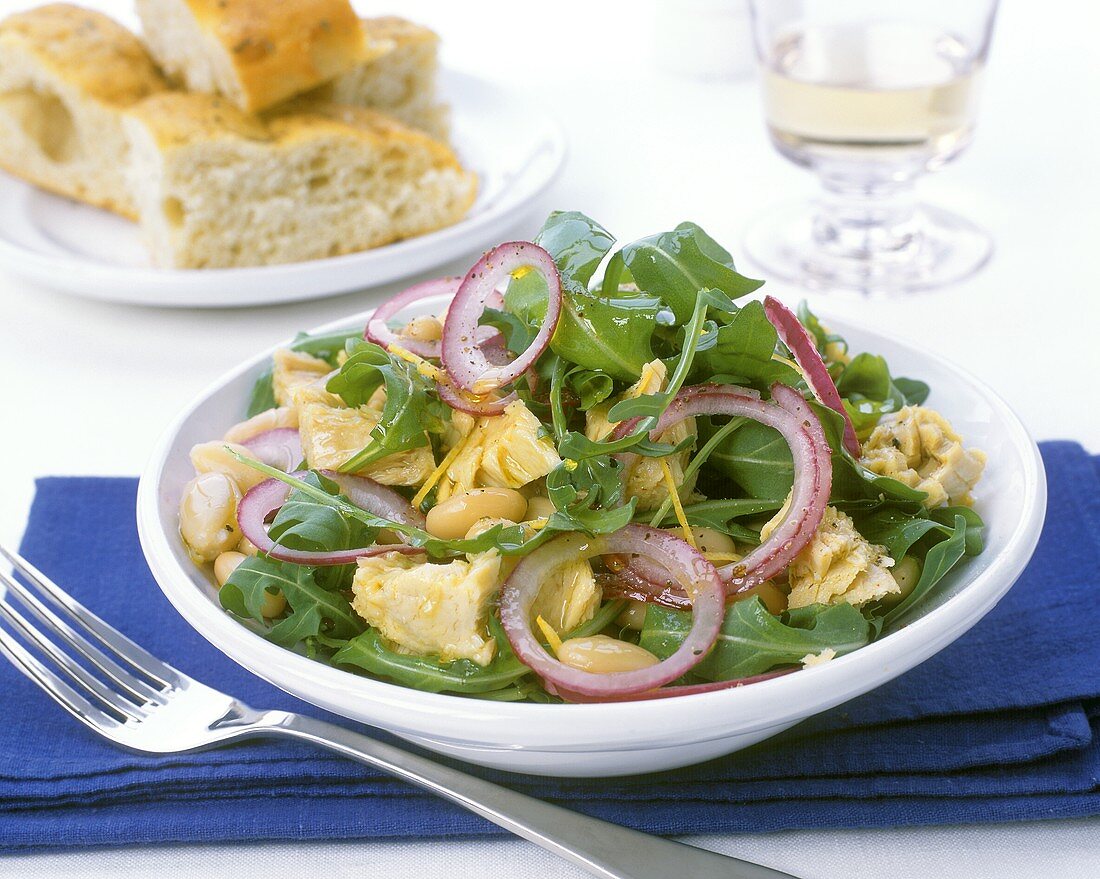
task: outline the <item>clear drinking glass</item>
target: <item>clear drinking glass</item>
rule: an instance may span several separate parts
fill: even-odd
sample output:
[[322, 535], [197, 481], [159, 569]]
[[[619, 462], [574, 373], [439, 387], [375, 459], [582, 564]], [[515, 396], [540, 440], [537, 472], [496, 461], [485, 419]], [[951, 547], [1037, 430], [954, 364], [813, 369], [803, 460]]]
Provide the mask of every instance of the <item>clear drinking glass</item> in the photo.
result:
[[993, 251], [990, 237], [967, 219], [914, 200], [914, 183], [921, 174], [941, 168], [965, 149], [973, 134], [978, 95], [999, 0], [751, 0], [754, 39], [762, 68], [765, 111], [772, 142], [784, 157], [817, 173], [824, 190], [814, 203], [773, 207], [751, 226], [745, 242], [747, 252], [773, 276], [815, 287], [843, 287], [867, 290], [918, 290], [956, 282], [976, 272]]

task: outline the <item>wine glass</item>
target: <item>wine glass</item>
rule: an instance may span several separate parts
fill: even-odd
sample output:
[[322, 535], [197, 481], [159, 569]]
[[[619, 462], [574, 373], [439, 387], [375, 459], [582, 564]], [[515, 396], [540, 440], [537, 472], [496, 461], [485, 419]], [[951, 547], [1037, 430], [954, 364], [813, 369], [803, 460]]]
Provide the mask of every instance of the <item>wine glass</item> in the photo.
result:
[[745, 240], [746, 252], [773, 276], [817, 288], [904, 291], [934, 288], [962, 280], [980, 269], [993, 251], [990, 236], [964, 217], [914, 200], [914, 183], [920, 175], [941, 168], [964, 150], [973, 135], [978, 98], [998, 0], [922, 0], [918, 3], [876, 0], [750, 0], [755, 44], [762, 69], [765, 112], [771, 140], [783, 157], [816, 173], [824, 190], [813, 203], [772, 207], [752, 224]]

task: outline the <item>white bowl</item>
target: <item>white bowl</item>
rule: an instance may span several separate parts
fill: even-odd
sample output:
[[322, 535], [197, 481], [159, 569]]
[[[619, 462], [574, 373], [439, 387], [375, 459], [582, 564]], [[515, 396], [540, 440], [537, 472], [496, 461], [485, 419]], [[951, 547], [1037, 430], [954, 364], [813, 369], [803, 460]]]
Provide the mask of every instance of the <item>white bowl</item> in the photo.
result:
[[[177, 510], [182, 488], [193, 474], [187, 453], [193, 444], [219, 437], [243, 416], [250, 388], [273, 352], [267, 351], [224, 376], [188, 407], [162, 438], [140, 482], [137, 510], [140, 537], [150, 568], [168, 599], [191, 625], [233, 660], [287, 692], [330, 711], [388, 731], [428, 749], [482, 765], [523, 772], [559, 776], [608, 776], [673, 768], [724, 755], [767, 738], [808, 717], [864, 693], [909, 670], [962, 635], [995, 605], [1022, 572], [1036, 545], [1045, 514], [1046, 482], [1037, 447], [1011, 409], [986, 385], [944, 360], [874, 332], [829, 319], [828, 323], [846, 336], [855, 350], [883, 353], [896, 373], [921, 378], [932, 384], [931, 405], [945, 413], [966, 439], [987, 452], [990, 460], [979, 488], [977, 507], [987, 524], [985, 551], [949, 574], [913, 620], [866, 647], [822, 665], [747, 687], [672, 699], [590, 705], [501, 703], [423, 692], [342, 671], [272, 644], [221, 609], [209, 578], [189, 560], [177, 531]], [[318, 332], [364, 326], [370, 311], [320, 328]], [[422, 310], [437, 313], [444, 303], [425, 301]]]

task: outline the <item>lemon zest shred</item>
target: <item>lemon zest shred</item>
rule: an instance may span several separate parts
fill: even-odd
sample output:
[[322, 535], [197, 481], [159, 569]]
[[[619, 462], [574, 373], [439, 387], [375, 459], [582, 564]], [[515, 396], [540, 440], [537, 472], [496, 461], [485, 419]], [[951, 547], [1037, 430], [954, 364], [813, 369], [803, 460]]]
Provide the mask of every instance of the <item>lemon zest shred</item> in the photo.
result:
[[538, 519], [528, 521], [523, 523], [526, 527], [534, 531], [540, 530], [546, 526], [549, 520], [549, 517], [542, 517]]
[[806, 379], [805, 373], [797, 363], [789, 359], [775, 353], [773, 353], [771, 359], [776, 362], [784, 364], [796, 371], [805, 379]]
[[425, 481], [411, 501], [413, 507], [418, 508], [430, 491], [444, 474], [467, 443], [468, 436], [461, 441], [455, 444]]
[[676, 517], [684, 534], [684, 538], [693, 548], [698, 549], [697, 542], [686, 517], [670, 467], [665, 459], [661, 458], [659, 462], [662, 470], [664, 481], [666, 485], [675, 511]]
[[555, 655], [559, 654], [563, 644], [562, 640], [552, 626], [539, 614], [536, 618], [536, 623], [546, 638]]
[[399, 358], [417, 367], [417, 371], [423, 376], [439, 382], [448, 382], [447, 376], [443, 371], [412, 352], [395, 343], [389, 343], [387, 350]]
[[737, 553], [705, 552], [703, 554], [705, 558], [713, 562], [730, 562], [741, 561], [743, 556]]
[[533, 267], [529, 265], [523, 265], [511, 272], [511, 277], [516, 280], [519, 280], [528, 274], [533, 271]]

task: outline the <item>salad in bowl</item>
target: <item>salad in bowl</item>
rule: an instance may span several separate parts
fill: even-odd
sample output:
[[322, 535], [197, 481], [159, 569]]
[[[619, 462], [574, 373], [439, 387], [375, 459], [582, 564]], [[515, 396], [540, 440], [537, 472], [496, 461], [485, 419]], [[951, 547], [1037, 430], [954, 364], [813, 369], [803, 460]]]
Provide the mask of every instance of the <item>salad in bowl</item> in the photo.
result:
[[[269, 640], [336, 667], [424, 691], [506, 701], [621, 702], [741, 687], [856, 651], [906, 619], [952, 568], [982, 550], [982, 521], [971, 504], [986, 462], [927, 401], [931, 389], [919, 380], [895, 376], [878, 353], [852, 351], [803, 305], [795, 312], [772, 296], [749, 298], [763, 283], [738, 274], [729, 253], [693, 223], [621, 246], [599, 224], [577, 212], [553, 213], [533, 242], [504, 243], [485, 254], [464, 277], [428, 281], [401, 292], [354, 332], [302, 337], [275, 354], [238, 425], [190, 450], [196, 476], [183, 490], [178, 529], [192, 559], [210, 571], [224, 611], [261, 630]], [[445, 312], [411, 317], [403, 312], [440, 293], [451, 297]]]

